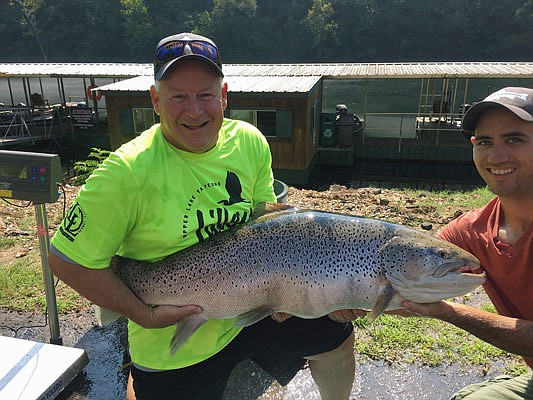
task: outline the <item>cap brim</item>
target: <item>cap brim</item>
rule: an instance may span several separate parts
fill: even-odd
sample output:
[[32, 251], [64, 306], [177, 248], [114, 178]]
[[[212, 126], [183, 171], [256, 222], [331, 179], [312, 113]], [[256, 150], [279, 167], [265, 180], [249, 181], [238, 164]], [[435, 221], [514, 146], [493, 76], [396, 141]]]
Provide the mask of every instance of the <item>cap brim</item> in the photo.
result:
[[483, 101], [473, 105], [467, 112], [464, 117], [462, 123], [462, 131], [469, 133], [474, 133], [475, 127], [480, 116], [485, 112], [490, 109], [497, 108], [506, 109], [512, 112], [520, 118], [526, 121], [533, 122], [533, 116], [526, 111], [519, 107], [511, 105], [493, 101]]
[[215, 63], [209, 59], [200, 55], [192, 54], [188, 54], [172, 60], [162, 66], [157, 72], [154, 76], [156, 81], [162, 80], [167, 71], [173, 66], [179, 62], [185, 60], [190, 60], [194, 59], [202, 62], [209, 66], [215, 73], [221, 77], [225, 77], [220, 67]]

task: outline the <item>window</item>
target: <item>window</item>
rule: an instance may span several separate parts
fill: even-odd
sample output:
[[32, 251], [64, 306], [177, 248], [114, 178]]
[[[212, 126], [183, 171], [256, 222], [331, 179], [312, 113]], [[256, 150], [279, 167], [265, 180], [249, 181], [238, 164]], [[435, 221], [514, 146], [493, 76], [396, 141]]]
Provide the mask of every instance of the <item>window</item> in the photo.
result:
[[247, 110], [233, 109], [229, 111], [229, 117], [233, 119], [243, 120], [255, 126], [266, 136], [272, 137], [287, 138], [291, 138], [291, 121], [292, 113], [289, 111], [263, 110]]
[[155, 122], [155, 114], [153, 108], [132, 108], [133, 115], [134, 129], [135, 134], [141, 133], [152, 126]]

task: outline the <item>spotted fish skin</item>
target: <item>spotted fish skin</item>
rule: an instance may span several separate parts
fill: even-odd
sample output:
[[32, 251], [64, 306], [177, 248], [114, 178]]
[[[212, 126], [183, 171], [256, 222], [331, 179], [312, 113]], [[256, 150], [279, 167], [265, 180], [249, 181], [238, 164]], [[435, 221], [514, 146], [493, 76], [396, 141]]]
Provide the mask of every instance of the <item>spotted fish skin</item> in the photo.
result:
[[119, 277], [146, 304], [200, 305], [204, 311], [200, 314], [180, 321], [171, 351], [175, 352], [202, 323], [211, 318], [220, 319], [235, 318], [235, 326], [247, 326], [274, 312], [285, 312], [303, 318], [318, 318], [336, 310], [353, 308], [373, 310], [372, 319], [387, 309], [398, 309], [403, 298], [419, 302], [429, 302], [461, 295], [469, 292], [484, 281], [484, 275], [468, 273], [480, 265], [472, 255], [449, 243], [403, 226], [377, 220], [317, 211], [290, 209], [266, 214], [239, 227], [227, 230], [205, 241], [153, 263], [115, 257], [111, 265]]

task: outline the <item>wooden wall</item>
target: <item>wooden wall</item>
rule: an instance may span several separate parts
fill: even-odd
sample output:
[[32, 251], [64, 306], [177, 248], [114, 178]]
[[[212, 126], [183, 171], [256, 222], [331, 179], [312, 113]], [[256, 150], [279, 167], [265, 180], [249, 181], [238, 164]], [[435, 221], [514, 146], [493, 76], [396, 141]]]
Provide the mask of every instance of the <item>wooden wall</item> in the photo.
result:
[[151, 108], [152, 106], [151, 100], [148, 92], [140, 92], [140, 93], [124, 95], [123, 93], [119, 93], [118, 95], [106, 94], [106, 102], [108, 125], [111, 148], [114, 150], [124, 143], [130, 140], [135, 136], [133, 128], [123, 131], [123, 127], [124, 125], [128, 126], [128, 120], [125, 125], [123, 120], [129, 116], [133, 121], [132, 112], [132, 108]]
[[268, 95], [253, 97], [249, 95], [243, 96], [229, 93], [228, 98], [228, 109], [235, 108], [245, 108], [284, 111], [290, 111], [292, 115], [292, 136], [288, 138], [282, 138], [271, 136], [267, 136], [273, 159], [273, 167], [275, 174], [290, 183], [304, 183], [310, 172], [318, 144], [320, 130], [319, 121], [317, 126], [314, 141], [312, 132], [313, 114], [313, 101], [321, 98], [321, 87], [317, 86], [314, 91], [308, 94], [298, 96], [283, 94], [278, 96]]
[[[276, 178], [281, 179], [289, 183], [305, 183], [313, 166], [316, 149], [318, 145], [320, 131], [319, 120], [316, 129], [315, 138], [313, 138], [312, 126], [313, 122], [313, 102], [321, 100], [321, 87], [319, 83], [310, 94], [281, 94], [277, 95], [267, 94], [254, 95], [238, 93], [228, 93], [228, 109], [234, 108], [262, 110], [290, 111], [292, 116], [291, 126], [292, 130], [291, 136], [286, 138], [267, 136], [273, 159], [273, 167]], [[125, 129], [128, 125], [124, 122], [131, 116], [131, 109], [136, 107], [145, 108], [152, 107], [148, 92], [133, 93], [106, 93], [106, 101], [110, 141], [112, 150], [117, 148], [134, 137], [133, 128]]]

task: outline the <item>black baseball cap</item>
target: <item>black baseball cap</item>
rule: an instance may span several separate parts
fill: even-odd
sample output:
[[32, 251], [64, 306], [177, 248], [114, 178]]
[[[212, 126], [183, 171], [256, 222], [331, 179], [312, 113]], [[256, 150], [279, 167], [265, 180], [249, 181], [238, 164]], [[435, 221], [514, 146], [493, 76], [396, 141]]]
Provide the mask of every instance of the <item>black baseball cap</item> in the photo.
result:
[[223, 77], [221, 59], [219, 50], [215, 43], [209, 38], [197, 34], [189, 33], [182, 33], [162, 38], [157, 45], [154, 60], [154, 76], [155, 80], [162, 80], [169, 68], [181, 60], [194, 59], [204, 62], [218, 75]]
[[476, 103], [468, 109], [463, 119], [462, 126], [463, 131], [469, 133], [473, 133], [478, 120], [483, 113], [488, 110], [494, 108], [501, 108], [509, 110], [524, 121], [533, 122], [533, 89], [521, 87], [506, 87], [490, 95], [480, 102]]

